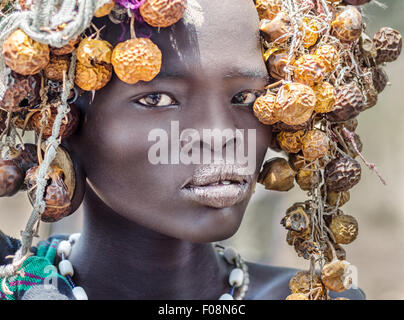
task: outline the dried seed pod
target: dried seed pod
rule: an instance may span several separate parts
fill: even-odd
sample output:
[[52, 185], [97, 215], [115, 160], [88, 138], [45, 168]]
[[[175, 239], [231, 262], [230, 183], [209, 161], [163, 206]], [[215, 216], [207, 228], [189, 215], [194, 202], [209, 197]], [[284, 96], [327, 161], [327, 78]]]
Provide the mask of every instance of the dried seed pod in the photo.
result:
[[337, 260], [325, 265], [322, 269], [321, 280], [325, 287], [331, 291], [340, 292], [347, 290], [351, 287], [352, 283], [352, 279], [349, 275], [350, 265], [346, 260], [340, 261], [341, 260]]
[[297, 125], [288, 125], [282, 122], [278, 122], [272, 126], [272, 131], [275, 132], [279, 132], [283, 131], [290, 132], [295, 132], [308, 129], [310, 126], [312, 119], [311, 117], [309, 120], [301, 124]]
[[327, 135], [322, 131], [315, 129], [307, 132], [302, 140], [302, 149], [305, 159], [310, 161], [315, 160], [321, 158], [325, 156], [328, 150], [329, 144], [329, 140]]
[[377, 64], [388, 62], [393, 62], [398, 58], [401, 53], [402, 47], [402, 36], [398, 31], [393, 29], [389, 27], [382, 27], [375, 35], [373, 41], [375, 45], [377, 52], [377, 56], [376, 60]]
[[358, 9], [353, 6], [346, 6], [337, 16], [331, 24], [332, 29], [331, 30], [332, 35], [333, 35], [339, 39], [343, 42], [352, 42], [360, 38], [362, 31], [362, 16]]
[[337, 50], [334, 46], [330, 45], [323, 45], [316, 49], [316, 50], [314, 54], [316, 56], [322, 61], [325, 67], [326, 72], [330, 72], [334, 71], [340, 60], [340, 56]]
[[[351, 158], [355, 158], [359, 155], [358, 153], [354, 147], [351, 141], [345, 141], [345, 143], [347, 147], [347, 149], [346, 149], [341, 146], [340, 147], [345, 150], [349, 157], [350, 156]], [[354, 134], [354, 139], [356, 147], [360, 153], [363, 149], [363, 145], [362, 143], [359, 135], [355, 133]]]
[[341, 207], [345, 204], [350, 200], [350, 194], [348, 191], [340, 192], [336, 192], [328, 191], [327, 194], [326, 200], [327, 204], [328, 204], [333, 207], [337, 206], [338, 202], [338, 198], [339, 200], [339, 207]]
[[130, 84], [134, 84], [139, 81], [151, 81], [160, 72], [162, 61], [162, 54], [160, 50], [150, 39], [144, 38], [139, 38], [137, 39], [130, 39], [120, 43], [114, 48], [111, 60], [116, 74], [122, 81]]
[[281, 11], [282, 7], [282, 0], [257, 0], [256, 3], [256, 7], [260, 20], [262, 19], [266, 19], [271, 20], [275, 18], [277, 14]]
[[305, 294], [299, 293], [293, 293], [289, 295], [288, 295], [285, 300], [309, 300], [307, 296]]
[[291, 153], [290, 155], [289, 153], [289, 163], [292, 169], [293, 169], [296, 171], [298, 171], [304, 167], [308, 165], [309, 162], [305, 159], [302, 153], [303, 152], [300, 152], [296, 154]]
[[315, 243], [311, 240], [304, 240], [300, 238], [296, 238], [294, 242], [294, 248], [298, 256], [298, 257], [302, 257], [307, 260], [310, 260], [313, 255], [319, 255], [320, 253], [319, 249]]
[[12, 84], [7, 89], [0, 103], [1, 107], [9, 111], [15, 112], [19, 108], [25, 107], [29, 107], [33, 106], [39, 102], [40, 97], [39, 93], [40, 89], [40, 78], [36, 75], [23, 76], [13, 72], [12, 75]]
[[102, 88], [108, 84], [111, 79], [112, 75], [112, 65], [98, 65], [94, 67], [86, 67], [78, 62], [76, 65], [76, 71], [74, 80], [76, 85], [85, 91], [89, 91], [98, 90]]
[[[57, 222], [71, 213], [71, 200], [69, 196], [67, 187], [64, 181], [64, 173], [62, 169], [54, 165], [51, 165], [47, 175], [47, 185], [45, 189], [44, 199], [46, 206], [45, 210], [41, 216], [41, 220], [45, 222]], [[25, 182], [28, 190], [28, 194], [31, 204], [35, 203], [36, 195], [36, 180], [39, 167], [37, 166], [28, 170], [26, 175]]]
[[329, 245], [327, 245], [327, 247], [325, 251], [324, 252], [324, 257], [327, 263], [329, 263], [334, 260], [334, 258], [338, 259], [339, 260], [345, 260], [346, 258], [346, 253], [344, 249], [338, 244], [332, 244], [336, 255], [336, 257], [333, 256], [333, 253]]
[[380, 93], [386, 88], [386, 87], [389, 81], [388, 76], [384, 69], [380, 67], [374, 67], [376, 68], [372, 68], [372, 75], [373, 85], [379, 94]]
[[24, 180], [24, 174], [22, 170], [11, 160], [0, 160], [0, 197], [8, 197], [12, 196], [17, 193], [20, 189]]
[[[284, 50], [280, 50], [275, 52], [270, 55], [267, 61], [267, 66], [271, 77], [277, 80], [284, 80], [286, 77], [286, 73], [285, 68], [287, 64], [288, 58], [288, 52]], [[290, 65], [293, 65], [295, 63], [295, 59], [293, 56], [290, 62]]]
[[285, 151], [291, 153], [297, 153], [301, 150], [302, 146], [301, 140], [304, 134], [304, 131], [290, 132], [285, 131], [281, 131], [277, 136], [278, 141], [281, 148]]
[[[70, 137], [76, 130], [78, 126], [79, 122], [79, 112], [77, 108], [72, 104], [70, 107], [70, 112], [67, 113], [66, 118], [62, 122], [60, 129], [59, 136], [63, 139]], [[48, 139], [52, 134], [52, 130], [53, 126], [57, 113], [57, 109], [61, 102], [60, 101], [56, 101], [51, 103], [49, 109], [46, 110], [47, 114], [47, 124], [43, 130], [43, 138]], [[32, 117], [32, 121], [36, 131], [39, 134], [41, 130], [41, 120], [43, 115], [42, 112], [36, 112]]]
[[372, 75], [371, 74], [371, 70], [368, 70], [362, 78], [362, 92], [364, 99], [364, 105], [362, 111], [364, 111], [375, 106], [377, 104], [378, 98], [378, 92], [374, 86], [373, 83]]
[[355, 118], [343, 122], [337, 123], [332, 126], [333, 128], [341, 133], [342, 132], [342, 128], [345, 128], [350, 131], [354, 133], [357, 128], [358, 124], [358, 120]]
[[311, 87], [323, 80], [326, 68], [322, 60], [316, 55], [307, 54], [300, 57], [295, 63], [294, 77], [295, 81], [302, 83]]
[[334, 110], [326, 114], [327, 120], [334, 122], [341, 122], [349, 120], [357, 116], [363, 108], [363, 104], [364, 100], [362, 93], [359, 87], [353, 82], [349, 83], [351, 84], [344, 85], [337, 88], [337, 101]]
[[293, 188], [294, 184], [295, 172], [290, 166], [286, 160], [282, 158], [274, 158], [265, 162], [263, 168], [258, 177], [258, 182], [264, 185], [267, 190], [283, 191], [287, 191]]
[[36, 41], [28, 37], [21, 29], [17, 29], [4, 41], [3, 46], [2, 53], [5, 64], [11, 68], [14, 71], [22, 75], [33, 75], [39, 73], [49, 62], [49, 46]]
[[300, 271], [293, 276], [289, 282], [289, 287], [292, 293], [300, 293], [309, 294], [312, 290], [312, 296], [320, 295], [321, 297], [323, 294], [325, 289], [321, 281], [320, 277], [316, 274], [311, 275], [309, 271]]
[[63, 72], [65, 72], [67, 76], [69, 67], [70, 61], [69, 57], [65, 55], [51, 55], [50, 61], [48, 65], [44, 68], [45, 76], [49, 79], [55, 81], [63, 81]]
[[310, 217], [308, 213], [306, 211], [304, 205], [302, 205], [298, 203], [297, 203], [290, 207], [287, 211], [285, 217], [282, 218], [281, 223], [284, 227], [288, 230], [294, 231], [298, 233], [301, 233], [305, 231], [309, 228], [310, 228]]
[[304, 123], [310, 119], [314, 110], [316, 99], [314, 92], [311, 88], [301, 83], [294, 82], [292, 83], [288, 83], [282, 86], [278, 92], [275, 105], [275, 114], [280, 120], [288, 125], [299, 125]]
[[361, 176], [361, 169], [360, 164], [355, 160], [347, 157], [343, 157], [332, 160], [326, 165], [324, 174], [325, 176], [325, 182], [329, 191], [340, 192], [347, 191], [354, 187], [360, 180]]
[[329, 227], [337, 244], [348, 244], [352, 242], [357, 238], [358, 232], [358, 223], [356, 219], [352, 216], [348, 215], [337, 215], [333, 216]]
[[291, 31], [290, 19], [287, 14], [283, 10], [277, 14], [275, 18], [271, 20], [264, 19], [260, 21], [259, 29], [262, 35], [266, 41], [276, 43], [282, 43], [286, 42], [289, 38]]
[[276, 98], [274, 95], [270, 94], [266, 94], [257, 98], [254, 103], [253, 108], [254, 114], [258, 120], [264, 124], [269, 125], [271, 125], [279, 121], [275, 116], [274, 113], [274, 107]]
[[304, 29], [304, 33], [303, 42], [304, 46], [306, 49], [311, 47], [316, 44], [317, 41], [319, 37], [318, 29], [318, 25], [316, 21], [316, 20], [308, 18], [303, 18], [302, 22], [303, 26], [299, 29]]
[[65, 45], [59, 48], [55, 47], [50, 47], [51, 53], [55, 55], [66, 55], [71, 53], [76, 49], [76, 45], [80, 42], [81, 38], [80, 35], [78, 38], [72, 39]]
[[105, 3], [105, 4], [98, 8], [94, 14], [94, 16], [100, 18], [98, 17], [103, 17], [107, 15], [111, 12], [115, 5], [115, 0], [110, 0]]
[[336, 100], [336, 96], [337, 94], [335, 89], [334, 86], [327, 82], [321, 82], [319, 83], [313, 87], [314, 92], [316, 96], [316, 101], [315, 112], [320, 113], [327, 113], [333, 111], [335, 106]]
[[89, 38], [84, 38], [80, 43], [78, 47], [76, 52], [77, 56], [77, 60], [83, 65], [87, 67], [93, 67], [99, 64], [106, 65], [110, 64], [111, 62], [112, 49], [112, 45], [108, 42], [104, 40], [93, 39]]
[[163, 28], [168, 27], [174, 24], [180, 20], [183, 16], [185, 12], [187, 5], [187, 0], [146, 0], [144, 4], [140, 8], [140, 13], [146, 23], [154, 27], [159, 27]]
[[301, 169], [297, 172], [296, 177], [296, 181], [297, 183], [303, 191], [310, 191], [314, 188], [318, 186], [321, 181], [321, 173], [318, 171], [313, 167], [306, 169]]
[[19, 143], [14, 150], [9, 150], [5, 155], [5, 160], [11, 160], [23, 171], [24, 175], [31, 168], [38, 165], [37, 148], [36, 144], [25, 143], [22, 147]]
[[6, 127], [6, 125], [7, 113], [2, 110], [0, 110], [0, 135], [2, 132]]

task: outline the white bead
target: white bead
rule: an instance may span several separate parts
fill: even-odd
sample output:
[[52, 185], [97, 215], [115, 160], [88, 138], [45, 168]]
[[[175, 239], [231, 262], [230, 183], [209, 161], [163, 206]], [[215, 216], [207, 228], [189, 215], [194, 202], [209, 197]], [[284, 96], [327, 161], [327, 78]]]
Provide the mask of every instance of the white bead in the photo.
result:
[[71, 252], [72, 247], [69, 241], [63, 240], [65, 241], [61, 241], [58, 246], [57, 251], [58, 256], [61, 257], [63, 252], [65, 256], [65, 258], [68, 258]]
[[69, 237], [69, 242], [72, 244], [76, 244], [79, 240], [81, 236], [81, 233], [73, 233], [75, 234], [71, 234]]
[[235, 258], [236, 260], [237, 255], [236, 251], [232, 248], [230, 247], [226, 247], [224, 251], [224, 257], [229, 264], [234, 264]]
[[74, 296], [77, 300], [88, 300], [88, 297], [85, 291], [82, 287], [77, 286], [75, 287], [74, 287], [72, 291]]
[[233, 296], [227, 293], [223, 294], [219, 299], [220, 300], [234, 300]]
[[69, 260], [62, 260], [61, 262], [60, 260], [58, 267], [59, 267], [59, 271], [62, 276], [70, 275], [72, 277], [74, 274], [73, 266]]
[[239, 287], [242, 285], [244, 277], [244, 271], [238, 268], [236, 268], [231, 271], [229, 279], [229, 282], [231, 286]]

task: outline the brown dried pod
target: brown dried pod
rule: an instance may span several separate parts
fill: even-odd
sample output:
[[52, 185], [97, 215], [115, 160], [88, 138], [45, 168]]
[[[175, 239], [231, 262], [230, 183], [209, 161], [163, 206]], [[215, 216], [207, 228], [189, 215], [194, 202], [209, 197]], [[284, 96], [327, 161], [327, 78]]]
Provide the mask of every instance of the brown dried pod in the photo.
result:
[[372, 68], [372, 75], [373, 85], [379, 94], [380, 93], [386, 88], [386, 87], [389, 81], [388, 75], [382, 67], [374, 67], [376, 68]]
[[312, 166], [306, 169], [301, 169], [297, 172], [296, 177], [296, 181], [300, 188], [304, 191], [311, 191], [311, 190], [319, 185], [321, 181], [321, 173]]
[[338, 131], [342, 134], [342, 128], [345, 128], [350, 131], [354, 133], [357, 128], [358, 124], [358, 120], [355, 118], [353, 118], [344, 122], [337, 123], [332, 126], [334, 129]]
[[[59, 101], [53, 101], [49, 106], [49, 108], [44, 111], [40, 111], [36, 113], [32, 116], [32, 121], [36, 131], [39, 134], [41, 130], [41, 121], [43, 114], [43, 112], [47, 112], [47, 124], [43, 130], [43, 138], [48, 139], [52, 134], [53, 123], [54, 123], [57, 113], [57, 109], [61, 102]], [[76, 106], [72, 104], [68, 106], [70, 106], [70, 111], [62, 121], [59, 136], [63, 139], [70, 137], [76, 130], [78, 126], [79, 122], [79, 112]]]
[[316, 245], [312, 240], [305, 240], [300, 238], [296, 238], [294, 242], [294, 248], [298, 256], [303, 258], [307, 260], [310, 260], [313, 255], [319, 255], [320, 253], [319, 249]]
[[401, 53], [402, 47], [402, 36], [398, 31], [393, 29], [389, 27], [383, 27], [376, 33], [373, 39], [377, 52], [377, 56], [376, 60], [377, 64], [388, 62], [393, 62], [398, 58]]
[[333, 111], [335, 106], [336, 100], [336, 91], [334, 87], [334, 86], [327, 82], [321, 82], [319, 83], [313, 87], [316, 97], [316, 101], [315, 112], [320, 113], [327, 113]]
[[333, 254], [332, 250], [328, 244], [327, 247], [325, 251], [324, 252], [324, 257], [327, 263], [329, 263], [335, 259], [335, 258], [339, 260], [345, 260], [346, 258], [346, 253], [344, 249], [338, 244], [335, 244], [334, 242], [333, 246], [336, 257], [333, 256]]
[[101, 40], [89, 38], [84, 38], [80, 43], [78, 47], [76, 52], [77, 56], [77, 60], [84, 66], [89, 68], [94, 67], [99, 64], [106, 65], [110, 64], [111, 62], [112, 49], [113, 49], [112, 45], [108, 42], [104, 40]]
[[105, 4], [100, 7], [95, 11], [94, 16], [98, 18], [101, 17], [103, 17], [107, 15], [111, 12], [115, 5], [115, 0], [108, 0]]
[[[280, 50], [275, 52], [270, 55], [267, 61], [267, 67], [269, 71], [271, 77], [277, 80], [284, 80], [286, 77], [285, 67], [286, 67], [288, 59], [288, 52], [285, 50]], [[293, 56], [290, 62], [290, 65], [293, 65], [295, 63], [295, 59]]]
[[[71, 200], [69, 196], [67, 187], [64, 181], [64, 173], [62, 169], [52, 164], [47, 174], [47, 185], [45, 189], [44, 199], [46, 206], [45, 210], [41, 216], [41, 220], [45, 222], [57, 222], [71, 213]], [[28, 194], [31, 204], [35, 203], [36, 195], [36, 186], [37, 174], [39, 169], [38, 165], [28, 170], [26, 175], [25, 182], [28, 190]]]
[[308, 299], [307, 295], [300, 293], [293, 293], [289, 295], [288, 295], [285, 300], [309, 300], [309, 297]]
[[318, 295], [322, 296], [325, 289], [322, 283], [319, 275], [315, 274], [311, 276], [310, 272], [306, 271], [300, 271], [293, 276], [289, 282], [289, 287], [292, 293], [298, 293], [309, 294], [311, 290], [312, 296]]
[[321, 279], [322, 282], [326, 288], [332, 291], [338, 292], [342, 292], [349, 289], [352, 284], [352, 279], [350, 276], [350, 263], [345, 260], [341, 261], [339, 259], [325, 265], [322, 270]]
[[283, 131], [288, 132], [295, 132], [308, 129], [310, 126], [312, 119], [311, 117], [309, 120], [301, 124], [297, 125], [288, 125], [282, 122], [278, 122], [272, 126], [272, 131], [275, 132], [279, 132]]
[[364, 99], [361, 91], [359, 87], [353, 82], [349, 83], [349, 84], [341, 86], [337, 89], [337, 99], [334, 111], [327, 113], [326, 117], [329, 121], [336, 122], [341, 122], [349, 120], [357, 116], [363, 108]]
[[357, 238], [358, 234], [358, 223], [356, 219], [352, 216], [342, 214], [344, 215], [336, 215], [332, 216], [332, 219], [329, 227], [337, 244], [348, 244], [352, 242]]
[[187, 5], [187, 0], [146, 0], [144, 4], [140, 8], [140, 13], [143, 18], [145, 22], [154, 27], [159, 27], [163, 28], [168, 27], [174, 24], [180, 20], [183, 16], [185, 12]]
[[11, 160], [23, 171], [24, 175], [31, 168], [38, 165], [37, 148], [36, 144], [26, 143], [23, 145], [17, 145], [15, 149], [9, 150], [5, 155], [5, 160]]
[[283, 191], [287, 191], [294, 187], [295, 172], [290, 166], [286, 160], [282, 158], [274, 158], [265, 162], [263, 168], [258, 177], [258, 182], [264, 185], [267, 190]]
[[285, 131], [281, 131], [277, 136], [277, 139], [281, 148], [285, 151], [291, 153], [297, 153], [301, 150], [302, 146], [301, 140], [304, 134], [304, 131], [290, 132]]
[[261, 20], [259, 27], [262, 35], [266, 41], [276, 43], [282, 43], [286, 42], [289, 38], [291, 31], [290, 19], [286, 12], [282, 11], [277, 14], [275, 18], [271, 20], [265, 19]]
[[307, 132], [302, 139], [302, 148], [303, 154], [306, 160], [312, 161], [321, 158], [325, 156], [328, 150], [329, 146], [329, 139], [326, 133], [318, 129], [314, 129]]
[[326, 72], [326, 68], [322, 60], [318, 56], [309, 54], [305, 54], [300, 57], [294, 64], [295, 69], [294, 72], [294, 78], [296, 82], [299, 82], [312, 87], [317, 83], [321, 82], [323, 80], [325, 72]]
[[373, 107], [377, 104], [378, 100], [378, 92], [374, 86], [373, 83], [372, 76], [370, 75], [365, 75], [362, 79], [362, 92], [364, 99], [364, 105], [362, 111], [364, 111]]
[[365, 4], [370, 2], [372, 0], [344, 0], [345, 3], [357, 6]]
[[49, 53], [50, 53], [48, 45], [36, 41], [28, 37], [21, 29], [16, 29], [4, 42], [2, 51], [4, 62], [8, 66], [14, 71], [22, 75], [33, 75], [39, 73], [49, 63]]
[[0, 102], [0, 106], [5, 109], [12, 112], [17, 111], [18, 108], [26, 107], [30, 107], [38, 103], [40, 98], [39, 92], [40, 88], [40, 78], [36, 75], [23, 76], [13, 72], [12, 74], [11, 85], [7, 89], [4, 95], [2, 100]]
[[63, 71], [67, 75], [69, 67], [70, 62], [70, 58], [66, 55], [51, 55], [49, 63], [45, 68], [44, 71], [46, 77], [51, 80], [56, 81], [63, 81]]
[[[336, 192], [328, 191], [327, 194], [326, 201], [330, 206], [334, 207], [338, 204], [338, 206], [341, 207], [345, 204], [350, 200], [350, 194], [348, 191], [340, 192]], [[338, 203], [338, 199], [339, 199], [339, 203]]]
[[66, 55], [71, 53], [76, 49], [76, 45], [80, 42], [81, 38], [80, 35], [78, 38], [72, 39], [65, 45], [59, 48], [55, 47], [50, 47], [51, 53], [55, 55]]
[[139, 81], [151, 81], [160, 71], [162, 63], [162, 54], [160, 50], [150, 39], [144, 38], [139, 38], [135, 39], [130, 39], [116, 45], [113, 51], [111, 59], [115, 72], [119, 79], [126, 83], [133, 84], [137, 83]]
[[277, 14], [281, 11], [282, 7], [282, 0], [257, 0], [256, 3], [256, 7], [260, 20], [262, 19], [266, 19], [271, 20], [275, 18], [276, 14]]
[[303, 232], [310, 228], [310, 215], [306, 211], [304, 205], [300, 204], [301, 203], [297, 203], [290, 207], [287, 211], [285, 217], [282, 218], [281, 223], [284, 227], [288, 230], [294, 231], [298, 233], [302, 233]]
[[289, 154], [289, 163], [292, 169], [296, 171], [297, 171], [305, 167], [309, 164], [309, 161], [306, 160], [301, 152], [294, 154], [293, 153]]
[[276, 118], [274, 114], [274, 107], [276, 98], [274, 95], [270, 94], [266, 94], [261, 96], [256, 99], [253, 106], [253, 110], [254, 114], [258, 120], [262, 123], [267, 125], [271, 125], [277, 122], [279, 119]]
[[331, 33], [336, 37], [342, 41], [340, 42], [352, 42], [360, 38], [362, 31], [362, 16], [358, 9], [353, 6], [345, 6], [342, 10], [336, 17], [334, 21], [331, 24]]
[[324, 174], [325, 176], [325, 182], [329, 191], [340, 192], [347, 191], [354, 187], [360, 180], [361, 176], [361, 168], [359, 163], [355, 159], [344, 157], [340, 157], [342, 158], [333, 159], [326, 165]]
[[113, 69], [111, 65], [97, 65], [94, 67], [87, 67], [78, 62], [76, 65], [76, 71], [74, 80], [76, 85], [85, 91], [89, 91], [98, 90], [104, 87], [108, 84], [112, 77]]
[[20, 189], [24, 180], [24, 174], [22, 170], [11, 160], [0, 160], [0, 197], [8, 197], [12, 196], [17, 193]]
[[288, 125], [299, 125], [308, 121], [313, 113], [316, 102], [316, 98], [314, 92], [310, 87], [300, 83], [294, 82], [292, 83], [288, 83], [282, 86], [278, 92], [275, 105], [275, 116]]
[[7, 113], [2, 110], [0, 110], [0, 135], [2, 132], [6, 127], [6, 125]]
[[330, 45], [323, 45], [316, 49], [314, 53], [314, 55], [318, 57], [323, 63], [325, 67], [325, 72], [330, 72], [334, 71], [340, 60], [340, 56], [337, 50], [334, 46]]

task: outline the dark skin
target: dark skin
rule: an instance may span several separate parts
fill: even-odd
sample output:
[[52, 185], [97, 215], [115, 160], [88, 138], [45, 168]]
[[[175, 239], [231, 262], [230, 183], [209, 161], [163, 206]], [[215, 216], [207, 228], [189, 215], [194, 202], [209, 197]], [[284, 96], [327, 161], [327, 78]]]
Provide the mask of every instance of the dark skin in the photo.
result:
[[[134, 85], [125, 84], [115, 76], [106, 87], [98, 91], [92, 104], [88, 105], [88, 95], [83, 96], [79, 104], [83, 112], [81, 128], [66, 144], [74, 161], [78, 182], [73, 202], [74, 209], [84, 200], [84, 225], [80, 242], [75, 246], [70, 258], [75, 270], [74, 281], [84, 288], [91, 299], [216, 299], [229, 290], [228, 277], [232, 267], [217, 255], [211, 243], [229, 238], [238, 230], [266, 152], [271, 143], [271, 128], [262, 124], [254, 117], [251, 107], [253, 92], [262, 91], [268, 82], [266, 69], [262, 59], [257, 31], [258, 19], [253, 3], [229, 0], [218, 2], [199, 0], [204, 12], [204, 22], [201, 26], [179, 22], [172, 28], [153, 31], [152, 39], [164, 53], [161, 74], [149, 83], [141, 82]], [[170, 121], [179, 121], [180, 129], [194, 128], [200, 132], [204, 129], [256, 129], [256, 170], [246, 199], [233, 206], [219, 209], [201, 205], [183, 198], [179, 190], [198, 165], [190, 164], [152, 165], [148, 159], [148, 150], [153, 143], [147, 140], [148, 133], [156, 127], [170, 132]], [[297, 271], [249, 263], [250, 286], [245, 299], [283, 299], [289, 294], [288, 281]], [[102, 38], [115, 45], [122, 29], [104, 20], [96, 20], [97, 25], [109, 23]], [[163, 94], [158, 106], [148, 105], [156, 93]], [[211, 148], [210, 143], [200, 138], [201, 148]], [[235, 141], [223, 141], [223, 149], [227, 144]], [[240, 92], [245, 99], [240, 102]]]

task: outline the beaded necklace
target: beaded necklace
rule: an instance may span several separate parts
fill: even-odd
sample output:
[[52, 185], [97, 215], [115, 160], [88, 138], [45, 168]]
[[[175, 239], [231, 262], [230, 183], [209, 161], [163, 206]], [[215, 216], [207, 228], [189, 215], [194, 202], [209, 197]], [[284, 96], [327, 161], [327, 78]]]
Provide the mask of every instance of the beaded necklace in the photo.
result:
[[[218, 244], [214, 244], [214, 247], [217, 253], [224, 258], [226, 262], [236, 267], [230, 272], [229, 281], [231, 287], [230, 291], [221, 295], [218, 300], [242, 300], [245, 296], [247, 292], [249, 284], [249, 278], [248, 267], [245, 262], [237, 252], [232, 248], [223, 246]], [[58, 265], [59, 273], [66, 278], [72, 290], [74, 297], [78, 300], [88, 300], [88, 297], [85, 291], [82, 287], [76, 285], [72, 278], [74, 275], [74, 269], [72, 264], [68, 259], [74, 245], [79, 241], [81, 234], [79, 233], [75, 233], [70, 235], [68, 240], [64, 240], [60, 242], [57, 248], [57, 254], [61, 259]], [[235, 294], [237, 290], [237, 296]]]

